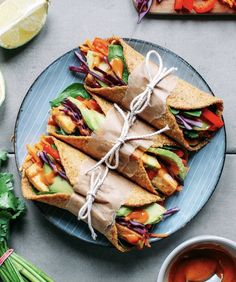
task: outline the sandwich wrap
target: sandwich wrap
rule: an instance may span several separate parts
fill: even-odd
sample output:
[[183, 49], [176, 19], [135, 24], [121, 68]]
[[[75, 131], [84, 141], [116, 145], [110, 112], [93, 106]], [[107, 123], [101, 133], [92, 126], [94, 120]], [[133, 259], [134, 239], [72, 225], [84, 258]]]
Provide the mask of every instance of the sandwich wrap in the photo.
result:
[[[223, 101], [203, 91], [174, 75], [170, 74], [162, 80], [154, 89], [151, 99], [150, 105], [146, 110], [139, 114], [144, 120], [159, 129], [164, 127], [168, 124], [170, 129], [166, 134], [174, 139], [180, 144], [190, 151], [195, 151], [207, 144], [215, 131], [223, 125], [221, 119], [223, 108]], [[128, 109], [133, 98], [146, 89], [149, 79], [144, 61], [144, 57], [130, 46], [122, 39], [118, 37], [107, 38], [108, 49], [112, 45], [120, 45], [123, 49], [123, 60], [128, 71], [128, 83], [124, 85], [98, 85], [94, 83], [94, 78], [91, 79], [92, 75], [88, 74], [85, 80], [85, 86], [88, 91], [118, 104]], [[89, 43], [85, 43], [80, 48], [83, 53], [86, 57], [91, 48]], [[149, 64], [151, 77], [157, 73], [158, 66], [153, 64]], [[98, 71], [101, 67], [105, 69], [103, 61], [99, 66]], [[172, 112], [181, 112], [178, 116]], [[212, 112], [205, 114], [205, 109]], [[90, 61], [89, 67], [92, 68], [93, 66]], [[98, 49], [95, 49], [92, 53], [96, 53]], [[77, 71], [72, 66], [71, 70]], [[195, 114], [197, 110], [199, 115]], [[97, 66], [93, 69], [97, 70]], [[188, 124], [186, 126], [186, 119]], [[96, 79], [96, 82], [100, 80]], [[214, 117], [208, 117], [214, 115]]]
[[[68, 181], [73, 188], [70, 192], [67, 188], [66, 192], [62, 192], [62, 187], [57, 188], [60, 190], [47, 191], [38, 193], [32, 183], [32, 179], [29, 170], [35, 163], [32, 159], [31, 155], [27, 156], [25, 161], [22, 166], [22, 189], [23, 195], [26, 199], [33, 200], [45, 203], [67, 210], [77, 216], [80, 209], [86, 201], [87, 192], [89, 191], [89, 185], [90, 179], [89, 175], [85, 175], [86, 170], [95, 164], [95, 161], [83, 153], [60, 141], [55, 138], [51, 137], [58, 151], [60, 162], [65, 171]], [[120, 251], [126, 251], [130, 248], [121, 245], [118, 239], [118, 233], [117, 228], [126, 228], [116, 224], [115, 219], [117, 210], [123, 205], [130, 208], [140, 207], [157, 202], [161, 199], [156, 195], [151, 194], [143, 189], [112, 171], [108, 175], [101, 188], [97, 193], [92, 209], [92, 223], [94, 228], [106, 236], [111, 243]]]
[[[154, 194], [158, 194], [158, 191], [168, 196], [181, 188], [181, 184], [187, 173], [186, 165], [182, 164], [182, 160], [174, 152], [164, 150], [166, 146], [178, 149], [178, 144], [163, 134], [158, 134], [146, 140], [142, 139], [137, 140], [133, 140], [123, 144], [120, 151], [118, 171], [136, 183]], [[106, 154], [116, 142], [122, 131], [124, 121], [120, 113], [116, 110], [112, 104], [95, 95], [91, 95], [91, 100], [96, 101], [98, 107], [104, 115], [103, 119], [98, 129], [94, 132], [90, 132], [89, 136], [76, 135], [75, 131], [70, 134], [62, 134], [58, 130], [59, 125], [66, 130], [65, 123], [62, 123], [62, 118], [70, 118], [64, 115], [62, 106], [59, 106], [61, 111], [58, 111], [58, 107], [52, 108], [47, 129], [49, 134], [71, 145], [98, 160], [104, 157]], [[137, 119], [129, 131], [128, 136], [140, 136], [153, 133], [157, 130]], [[174, 155], [174, 162], [177, 158], [177, 163], [183, 173], [182, 181], [168, 174], [168, 166], [172, 159], [168, 159], [168, 154]], [[154, 175], [154, 181], [149, 177], [148, 170], [151, 170], [163, 175]], [[167, 157], [163, 156], [155, 156], [156, 150], [162, 149], [161, 153], [165, 154], [167, 151]], [[158, 157], [160, 162], [167, 162], [167, 167], [163, 164], [159, 167], [157, 161], [154, 157]], [[157, 164], [157, 168], [154, 164], [149, 164], [151, 160]], [[70, 102], [78, 103], [77, 101], [70, 98]], [[185, 159], [188, 154], [182, 150]], [[80, 104], [81, 114], [83, 111]], [[166, 175], [168, 179], [165, 180]]]

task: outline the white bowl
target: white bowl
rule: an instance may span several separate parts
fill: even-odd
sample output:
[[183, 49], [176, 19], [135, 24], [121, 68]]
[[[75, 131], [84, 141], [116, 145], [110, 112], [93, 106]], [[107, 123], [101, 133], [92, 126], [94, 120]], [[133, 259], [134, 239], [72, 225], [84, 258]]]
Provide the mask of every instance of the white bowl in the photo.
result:
[[168, 278], [170, 269], [173, 264], [176, 260], [182, 253], [195, 246], [197, 247], [201, 244], [214, 244], [220, 246], [230, 253], [232, 256], [236, 257], [236, 242], [233, 241], [222, 237], [213, 236], [209, 235], [204, 235], [202, 236], [198, 236], [186, 241], [174, 249], [168, 256], [163, 263], [158, 275], [157, 282], [168, 282]]

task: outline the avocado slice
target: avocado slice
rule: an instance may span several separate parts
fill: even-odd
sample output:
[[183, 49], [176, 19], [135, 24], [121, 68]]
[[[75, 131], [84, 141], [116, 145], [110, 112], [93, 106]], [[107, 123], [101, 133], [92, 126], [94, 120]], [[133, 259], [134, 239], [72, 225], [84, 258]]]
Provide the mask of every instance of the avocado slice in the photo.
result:
[[125, 206], [121, 206], [120, 208], [116, 213], [117, 216], [126, 216], [132, 212], [132, 209], [129, 208]]
[[147, 154], [143, 154], [142, 158], [141, 158], [146, 168], [155, 169], [160, 169], [161, 167], [161, 166], [157, 160], [156, 157], [151, 156]]
[[148, 220], [143, 224], [154, 224], [162, 220], [163, 216], [164, 212], [165, 214], [166, 209], [160, 205], [154, 203], [145, 207], [144, 210], [146, 211], [148, 215]]
[[[55, 176], [53, 183], [53, 184], [48, 187], [50, 193], [63, 193], [72, 194], [73, 190], [72, 186], [64, 179], [58, 175], [59, 176]], [[43, 170], [46, 175], [51, 173], [53, 171], [51, 167], [47, 164], [45, 163], [43, 166]]]
[[93, 131], [97, 131], [101, 126], [105, 119], [105, 116], [102, 114], [94, 110], [90, 110], [86, 108], [82, 102], [78, 100], [71, 97], [70, 96], [69, 100], [78, 107], [88, 127]]
[[53, 170], [52, 169], [48, 164], [44, 163], [43, 168], [43, 170], [46, 175], [51, 173]]
[[152, 153], [167, 161], [168, 162], [173, 163], [177, 166], [179, 170], [179, 174], [177, 175], [182, 179], [180, 180], [184, 180], [186, 176], [187, 172], [187, 170], [183, 163], [182, 164], [182, 159], [177, 155], [173, 152], [165, 149], [157, 148], [152, 148], [152, 147], [148, 149], [148, 152]]
[[56, 176], [54, 179], [54, 180], [53, 184], [49, 186], [49, 188], [50, 192], [61, 193], [71, 194], [73, 193], [73, 189], [71, 185], [65, 180], [61, 177], [60, 176]]

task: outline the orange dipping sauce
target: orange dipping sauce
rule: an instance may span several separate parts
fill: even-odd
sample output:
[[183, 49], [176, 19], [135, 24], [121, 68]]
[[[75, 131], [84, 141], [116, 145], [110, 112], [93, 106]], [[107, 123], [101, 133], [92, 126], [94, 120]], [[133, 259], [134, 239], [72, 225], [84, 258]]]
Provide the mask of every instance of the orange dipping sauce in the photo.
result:
[[223, 278], [222, 282], [236, 282], [236, 258], [234, 257], [222, 248], [216, 245], [203, 244], [199, 246], [189, 250], [179, 256], [177, 260], [173, 265], [170, 270], [168, 282], [184, 282], [188, 281], [195, 282], [203, 282], [211, 277], [215, 274]]

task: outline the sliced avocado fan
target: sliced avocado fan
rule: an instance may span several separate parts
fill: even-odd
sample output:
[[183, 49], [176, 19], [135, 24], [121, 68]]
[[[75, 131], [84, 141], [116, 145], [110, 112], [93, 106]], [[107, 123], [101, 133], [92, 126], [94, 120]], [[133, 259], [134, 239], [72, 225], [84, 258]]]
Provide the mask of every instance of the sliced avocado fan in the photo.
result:
[[183, 181], [185, 178], [187, 173], [187, 169], [184, 165], [181, 158], [173, 152], [165, 149], [157, 148], [152, 148], [152, 147], [148, 149], [148, 152], [152, 153], [158, 156], [164, 160], [174, 163], [178, 168], [179, 169], [179, 173], [178, 175]]

